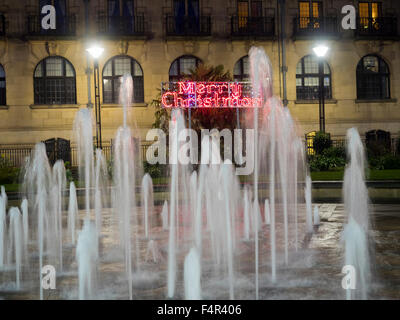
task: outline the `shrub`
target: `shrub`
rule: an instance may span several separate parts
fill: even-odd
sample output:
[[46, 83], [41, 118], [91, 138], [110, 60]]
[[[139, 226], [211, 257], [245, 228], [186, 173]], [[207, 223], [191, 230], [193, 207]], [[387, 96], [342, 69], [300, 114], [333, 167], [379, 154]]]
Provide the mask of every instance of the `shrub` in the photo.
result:
[[162, 176], [163, 172], [163, 171], [160, 164], [150, 164], [146, 161], [144, 161], [143, 164], [143, 168], [145, 173], [147, 173], [153, 178], [159, 178]]
[[317, 155], [311, 159], [310, 164], [310, 170], [313, 171], [321, 171], [336, 170], [345, 166], [345, 159], [342, 157], [331, 157], [324, 155]]
[[316, 154], [322, 154], [322, 152], [326, 149], [330, 148], [332, 146], [332, 142], [329, 133], [325, 133], [320, 131], [321, 132], [317, 132], [313, 140], [313, 146]]
[[346, 159], [346, 151], [344, 147], [330, 147], [324, 150], [323, 149], [322, 155], [329, 157], [334, 157]]
[[369, 164], [370, 168], [378, 170], [400, 169], [400, 158], [399, 156], [395, 156], [391, 154], [387, 154], [379, 157], [370, 157], [369, 160]]
[[3, 167], [5, 168], [0, 168], [0, 185], [9, 184], [18, 183], [20, 173], [20, 169], [19, 168], [7, 167]]
[[367, 145], [367, 153], [368, 157], [378, 157], [383, 156], [388, 153], [391, 152], [379, 141], [369, 141]]

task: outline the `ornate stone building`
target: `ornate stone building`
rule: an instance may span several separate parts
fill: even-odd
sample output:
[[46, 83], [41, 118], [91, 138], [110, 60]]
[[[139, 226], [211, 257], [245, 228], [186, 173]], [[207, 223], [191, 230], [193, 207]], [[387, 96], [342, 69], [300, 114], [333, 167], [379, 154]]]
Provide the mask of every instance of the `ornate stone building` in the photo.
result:
[[[135, 103], [130, 113], [130, 120], [136, 123], [143, 138], [153, 122], [154, 108], [149, 104], [157, 95], [162, 81], [174, 80], [200, 61], [212, 65], [223, 64], [239, 81], [248, 78], [248, 62], [246, 56], [251, 45], [263, 46], [273, 64], [275, 93], [283, 98], [286, 86], [288, 108], [298, 122], [302, 135], [319, 129], [318, 97], [318, 80], [324, 78], [326, 129], [333, 137], [342, 138], [348, 127], [357, 126], [361, 134], [370, 130], [381, 129], [391, 132], [392, 136], [397, 136], [400, 130], [400, 50], [398, 18], [400, 11], [400, 2], [395, 0], [374, 1], [326, 0], [321, 1], [269, 0], [107, 0], [0, 0], [0, 145], [31, 144], [54, 137], [70, 139], [74, 116], [78, 108], [84, 108], [94, 102], [93, 74], [89, 72], [90, 86], [88, 91], [88, 68], [93, 69], [93, 62], [85, 50], [91, 42], [96, 41], [106, 49], [99, 59], [103, 138], [106, 142], [113, 138], [116, 128], [122, 123], [122, 114], [117, 95], [120, 75], [128, 71], [133, 75]], [[57, 17], [55, 30], [45, 30], [41, 28], [42, 15], [39, 8], [47, 4], [54, 5]], [[357, 13], [357, 30], [342, 30], [342, 6], [353, 4]], [[311, 49], [320, 41], [330, 47], [322, 72]]]

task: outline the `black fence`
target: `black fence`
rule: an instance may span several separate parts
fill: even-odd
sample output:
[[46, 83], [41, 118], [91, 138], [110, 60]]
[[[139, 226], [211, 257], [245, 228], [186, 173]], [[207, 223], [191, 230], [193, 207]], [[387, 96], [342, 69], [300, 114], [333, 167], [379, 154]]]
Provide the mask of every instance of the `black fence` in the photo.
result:
[[[400, 138], [389, 138], [389, 141], [386, 142], [385, 145], [387, 151], [394, 155], [400, 155], [398, 150], [397, 149], [397, 148]], [[313, 146], [313, 136], [306, 136], [305, 143], [305, 147], [307, 155], [314, 155], [315, 153]], [[344, 139], [332, 139], [332, 146], [335, 147], [346, 147], [346, 140]], [[361, 137], [362, 142], [365, 148], [367, 148], [367, 147], [370, 143], [367, 138], [363, 137]]]
[[[33, 155], [35, 145], [2, 145], [0, 148], [0, 156], [4, 162], [9, 166], [14, 167], [21, 167], [25, 164], [27, 159]], [[77, 167], [79, 162], [78, 155], [78, 150], [77, 146], [73, 145], [70, 148], [70, 154], [63, 160], [70, 160], [71, 167]], [[65, 152], [67, 148], [62, 147], [62, 151], [58, 152], [57, 151], [51, 152], [52, 148], [48, 149], [48, 155], [50, 163], [54, 163], [57, 159], [63, 158], [59, 156], [66, 153]], [[110, 161], [112, 157], [112, 148], [111, 144], [105, 145], [103, 143], [103, 154], [106, 160], [106, 161]], [[145, 150], [147, 150], [147, 146], [142, 146], [142, 151], [141, 156], [144, 161], [145, 158]], [[55, 147], [54, 150], [58, 150]]]
[[338, 21], [337, 17], [325, 17], [321, 18], [307, 17], [296, 17], [293, 21], [293, 25], [294, 29], [293, 33], [294, 37], [310, 37], [317, 36], [336, 37], [338, 34]]
[[356, 35], [359, 37], [397, 37], [398, 34], [397, 19], [396, 17], [380, 17], [378, 18], [357, 18], [357, 24]]
[[275, 34], [275, 17], [252, 17], [250, 16], [246, 17], [232, 16], [231, 19], [231, 32], [232, 36], [250, 36], [269, 37], [273, 37]]
[[139, 14], [131, 16], [108, 16], [102, 13], [99, 13], [97, 19], [98, 34], [108, 35], [139, 36], [145, 34], [145, 21], [144, 14]]
[[211, 16], [201, 16], [197, 17], [189, 16], [174, 16], [168, 15], [165, 17], [166, 33], [167, 36], [211, 36]]
[[74, 15], [63, 16], [57, 15], [56, 24], [56, 29], [43, 29], [41, 24], [43, 16], [39, 15], [32, 15], [27, 17], [27, 26], [28, 30], [27, 31], [28, 35], [33, 36], [75, 36], [76, 32], [76, 16]]

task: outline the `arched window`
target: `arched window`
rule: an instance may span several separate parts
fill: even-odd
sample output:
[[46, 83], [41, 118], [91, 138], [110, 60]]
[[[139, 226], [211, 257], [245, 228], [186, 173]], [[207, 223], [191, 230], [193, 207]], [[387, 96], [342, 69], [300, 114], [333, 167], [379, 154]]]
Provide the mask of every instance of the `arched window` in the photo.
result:
[[71, 63], [62, 57], [48, 57], [41, 61], [36, 67], [34, 74], [34, 104], [76, 104], [76, 86], [75, 71]]
[[185, 75], [186, 75], [190, 74], [190, 70], [194, 70], [198, 65], [201, 61], [200, 59], [194, 56], [181, 56], [172, 62], [169, 72], [169, 81], [179, 81], [183, 79]]
[[126, 74], [131, 74], [133, 81], [133, 103], [139, 103], [144, 102], [144, 88], [143, 71], [139, 63], [133, 58], [126, 56], [116, 56], [109, 60], [105, 65], [103, 69], [103, 103], [119, 103], [119, 93], [122, 76]]
[[244, 57], [243, 57], [237, 61], [234, 67], [234, 71], [233, 73], [235, 82], [236, 81], [248, 81], [250, 80], [249, 71], [249, 58], [250, 57], [246, 56]]
[[321, 66], [319, 60], [315, 55], [310, 55], [302, 58], [297, 65], [296, 72], [296, 88], [297, 100], [319, 100], [319, 81], [323, 76], [324, 82], [324, 93], [325, 99], [332, 99], [331, 72], [328, 64], [324, 60]]
[[6, 80], [5, 73], [4, 69], [2, 65], [0, 65], [0, 105], [6, 105]]
[[373, 55], [367, 55], [361, 59], [357, 66], [356, 76], [357, 78], [357, 99], [390, 99], [390, 74], [388, 66], [384, 60], [377, 56]]

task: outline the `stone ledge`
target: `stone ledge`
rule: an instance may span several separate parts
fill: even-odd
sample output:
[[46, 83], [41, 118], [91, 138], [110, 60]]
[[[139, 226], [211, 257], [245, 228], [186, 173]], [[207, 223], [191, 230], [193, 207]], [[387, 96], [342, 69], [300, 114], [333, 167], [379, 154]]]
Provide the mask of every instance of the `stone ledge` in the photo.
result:
[[[319, 100], [295, 100], [294, 103], [297, 104], [319, 104]], [[326, 101], [325, 99], [325, 104], [337, 104], [337, 100], [335, 99], [327, 99]]]
[[[122, 105], [118, 104], [101, 104], [101, 108], [122, 108]], [[146, 103], [134, 103], [133, 102], [132, 107], [146, 107], [149, 105]]]
[[390, 99], [374, 100], [363, 100], [357, 99], [356, 98], [355, 103], [396, 103], [397, 101], [397, 99]]
[[29, 107], [32, 109], [77, 109], [81, 106], [77, 104], [75, 105], [41, 105], [31, 104]]

